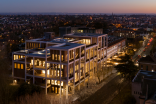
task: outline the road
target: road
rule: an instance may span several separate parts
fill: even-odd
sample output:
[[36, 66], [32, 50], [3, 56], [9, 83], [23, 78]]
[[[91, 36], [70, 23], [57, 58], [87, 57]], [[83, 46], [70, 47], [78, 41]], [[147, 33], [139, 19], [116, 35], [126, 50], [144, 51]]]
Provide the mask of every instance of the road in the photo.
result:
[[[149, 46], [147, 46], [148, 40], [145, 44], [147, 45], [141, 47], [138, 52], [136, 52], [134, 56], [133, 55], [132, 59], [135, 63], [136, 59], [138, 62], [139, 58], [138, 56], [139, 54], [142, 58], [145, 54], [146, 56], [150, 54], [150, 50], [152, 49], [153, 40]], [[145, 48], [146, 46], [147, 47], [146, 50]], [[144, 53], [144, 48], [145, 49], [145, 51]]]
[[122, 82], [124, 81], [119, 78], [121, 77], [117, 75], [117, 76], [110, 81], [106, 84], [100, 89], [93, 94], [88, 98], [81, 103], [82, 104], [105, 104], [109, 103], [112, 99], [109, 98], [111, 98], [115, 95], [114, 94], [118, 92], [119, 87], [117, 86], [121, 85], [122, 86], [126, 83]]

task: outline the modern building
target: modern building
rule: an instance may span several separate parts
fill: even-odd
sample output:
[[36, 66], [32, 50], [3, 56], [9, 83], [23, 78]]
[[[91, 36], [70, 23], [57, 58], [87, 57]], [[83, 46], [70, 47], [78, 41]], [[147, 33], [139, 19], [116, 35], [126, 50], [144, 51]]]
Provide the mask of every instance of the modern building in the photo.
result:
[[75, 33], [92, 33], [99, 34], [103, 34], [103, 29], [96, 29], [92, 27], [81, 26], [79, 27], [72, 27], [68, 26], [70, 27], [59, 27], [59, 36], [62, 37], [66, 34]]
[[124, 50], [126, 46], [126, 39], [122, 37], [112, 36], [113, 35], [108, 35], [108, 43], [107, 54], [107, 58], [109, 58], [120, 52]]
[[134, 38], [138, 37], [134, 30], [126, 29], [121, 29], [123, 30], [118, 30], [114, 31], [111, 33], [108, 34], [110, 35], [122, 37], [129, 38]]
[[68, 27], [59, 27], [59, 36], [62, 37], [66, 34], [70, 34], [71, 32], [71, 27], [70, 26]]
[[140, 70], [137, 74], [132, 81], [132, 94], [135, 98], [137, 102], [136, 104], [156, 104], [156, 72], [155, 72]]
[[[100, 65], [105, 68], [104, 63], [106, 63], [107, 57], [108, 38], [107, 34], [98, 34], [82, 33], [66, 34], [63, 39], [58, 38], [54, 38], [53, 34], [51, 33], [47, 33], [44, 38], [34, 39], [25, 41], [25, 50], [22, 50], [15, 52], [12, 53], [13, 58], [12, 59], [12, 73], [14, 80], [15, 83], [25, 82], [30, 83], [41, 86], [41, 87], [45, 89], [45, 93], [49, 92], [50, 93], [57, 93], [66, 95], [67, 100], [68, 98], [68, 93], [70, 92], [74, 93], [74, 92], [76, 88], [80, 89], [80, 85], [83, 81], [85, 87], [85, 80], [94, 75], [98, 69], [97, 66]], [[102, 70], [104, 69], [99, 69]]]

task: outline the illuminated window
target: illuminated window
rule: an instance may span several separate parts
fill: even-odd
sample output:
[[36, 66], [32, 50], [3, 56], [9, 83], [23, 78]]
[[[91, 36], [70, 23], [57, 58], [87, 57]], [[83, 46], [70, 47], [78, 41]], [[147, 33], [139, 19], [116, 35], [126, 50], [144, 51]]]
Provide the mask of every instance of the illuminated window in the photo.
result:
[[33, 65], [33, 59], [31, 59], [31, 65]]
[[21, 64], [21, 69], [23, 69], [23, 64]]
[[47, 63], [47, 67], [51, 66], [50, 65], [50, 63]]
[[18, 59], [20, 59], [20, 55], [18, 55]]
[[54, 80], [51, 80], [52, 85], [56, 84], [54, 82]]
[[58, 71], [58, 77], [59, 75], [59, 69]]
[[63, 81], [61, 81], [61, 86], [63, 86]]
[[58, 85], [60, 85], [60, 81], [58, 81]]
[[63, 77], [63, 71], [61, 71], [61, 77]]
[[47, 70], [47, 74], [49, 75], [50, 74], [50, 70]]
[[60, 55], [58, 55], [58, 59], [60, 62]]
[[62, 64], [62, 68], [63, 70], [63, 66]]
[[64, 58], [62, 54], [62, 58], [61, 61], [63, 61], [63, 57]]
[[14, 56], [14, 60], [16, 60], [15, 55]]
[[15, 60], [17, 60], [18, 59], [18, 55], [15, 55]]
[[54, 54], [52, 54], [52, 60], [54, 60]]
[[55, 85], [57, 85], [57, 80], [55, 80]]
[[58, 64], [58, 68], [60, 68], [60, 64]]
[[42, 73], [45, 74], [45, 70], [42, 70]]
[[22, 58], [23, 58], [22, 54], [21, 57]]
[[55, 54], [55, 60], [57, 60], [57, 54]]
[[45, 66], [45, 61], [43, 61], [43, 66]]
[[18, 64], [18, 69], [20, 69], [20, 64]]
[[18, 68], [17, 67], [16, 65], [18, 64], [14, 63], [14, 68]]

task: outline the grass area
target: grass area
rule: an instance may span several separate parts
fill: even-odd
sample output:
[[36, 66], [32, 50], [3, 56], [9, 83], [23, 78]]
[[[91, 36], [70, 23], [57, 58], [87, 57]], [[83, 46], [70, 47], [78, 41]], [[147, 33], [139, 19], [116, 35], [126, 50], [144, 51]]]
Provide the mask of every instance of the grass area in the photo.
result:
[[123, 88], [122, 89], [114, 98], [109, 104], [123, 104], [124, 99], [127, 95], [131, 95], [131, 86], [132, 85], [128, 84]]

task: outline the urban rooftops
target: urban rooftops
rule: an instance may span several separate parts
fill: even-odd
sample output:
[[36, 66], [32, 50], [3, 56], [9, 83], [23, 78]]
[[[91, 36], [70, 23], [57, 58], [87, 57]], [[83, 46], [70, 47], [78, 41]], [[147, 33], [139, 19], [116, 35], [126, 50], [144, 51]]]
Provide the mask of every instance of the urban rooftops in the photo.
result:
[[140, 83], [144, 80], [143, 79], [155, 80], [156, 82], [156, 72], [147, 71], [141, 70], [137, 73], [137, 74], [135, 78], [134, 78], [132, 82], [136, 82]]

